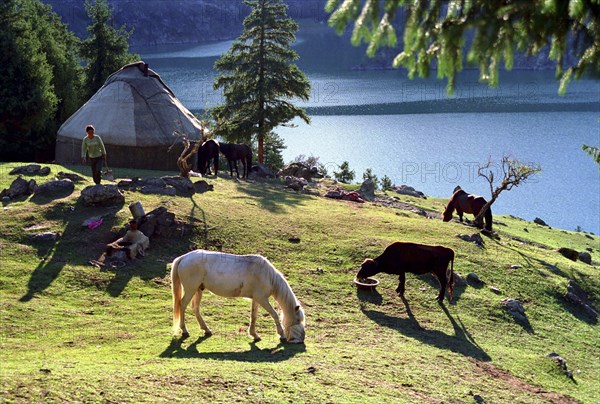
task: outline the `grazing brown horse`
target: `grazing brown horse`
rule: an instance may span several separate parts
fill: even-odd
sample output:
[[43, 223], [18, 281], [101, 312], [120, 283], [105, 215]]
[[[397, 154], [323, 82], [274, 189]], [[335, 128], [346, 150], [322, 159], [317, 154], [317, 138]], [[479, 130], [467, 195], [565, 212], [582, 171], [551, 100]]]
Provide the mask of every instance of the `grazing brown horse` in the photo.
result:
[[[470, 194], [459, 188], [458, 188], [451, 197], [443, 213], [443, 222], [449, 222], [455, 209], [461, 222], [463, 221], [463, 213], [468, 213], [472, 214], [476, 217], [487, 202], [484, 197]], [[485, 225], [485, 229], [492, 232], [492, 223], [493, 221], [491, 208], [488, 208], [484, 215]]]

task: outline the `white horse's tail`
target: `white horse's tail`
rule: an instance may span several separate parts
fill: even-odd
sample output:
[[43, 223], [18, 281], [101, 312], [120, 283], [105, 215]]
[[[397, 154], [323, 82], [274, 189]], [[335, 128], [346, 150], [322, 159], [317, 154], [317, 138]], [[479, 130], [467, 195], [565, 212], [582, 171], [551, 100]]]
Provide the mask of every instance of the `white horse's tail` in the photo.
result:
[[180, 257], [179, 257], [174, 260], [172, 264], [171, 275], [172, 286], [173, 304], [173, 332], [176, 333], [179, 331], [180, 325], [181, 307], [182, 291], [182, 287], [181, 282], [179, 277], [178, 268]]

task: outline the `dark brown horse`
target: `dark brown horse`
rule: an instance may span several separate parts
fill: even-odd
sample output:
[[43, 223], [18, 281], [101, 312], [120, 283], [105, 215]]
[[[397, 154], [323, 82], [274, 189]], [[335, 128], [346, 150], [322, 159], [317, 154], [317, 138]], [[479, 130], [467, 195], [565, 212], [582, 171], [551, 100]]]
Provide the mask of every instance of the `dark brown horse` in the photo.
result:
[[220, 151], [226, 158], [229, 164], [230, 174], [233, 178], [233, 170], [234, 166], [238, 178], [240, 177], [238, 169], [237, 161], [241, 160], [243, 167], [243, 178], [247, 178], [250, 169], [252, 164], [252, 153], [251, 149], [248, 145], [244, 144], [236, 144], [220, 143]]
[[220, 144], [215, 140], [211, 139], [206, 141], [202, 144], [198, 150], [197, 155], [198, 170], [202, 175], [206, 175], [207, 171], [209, 176], [211, 174], [210, 165], [211, 159], [213, 160], [214, 168], [215, 175], [217, 175], [219, 166], [219, 154]]
[[[457, 189], [451, 197], [443, 213], [443, 221], [447, 222], [451, 220], [455, 209], [461, 222], [463, 221], [463, 213], [468, 213], [472, 214], [476, 217], [487, 202], [484, 197], [470, 194], [459, 188]], [[492, 223], [493, 221], [491, 208], [488, 208], [484, 215], [485, 225], [485, 229], [492, 232]]]

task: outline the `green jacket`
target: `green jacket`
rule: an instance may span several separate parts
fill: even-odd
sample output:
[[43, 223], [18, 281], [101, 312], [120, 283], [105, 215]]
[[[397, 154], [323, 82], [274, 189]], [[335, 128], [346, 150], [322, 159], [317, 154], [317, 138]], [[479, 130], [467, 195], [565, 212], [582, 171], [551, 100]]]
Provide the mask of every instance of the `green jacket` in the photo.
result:
[[95, 158], [100, 157], [106, 155], [106, 150], [101, 138], [97, 135], [90, 139], [87, 136], [83, 139], [82, 144], [81, 157], [84, 158], [86, 157], [86, 153], [90, 158]]

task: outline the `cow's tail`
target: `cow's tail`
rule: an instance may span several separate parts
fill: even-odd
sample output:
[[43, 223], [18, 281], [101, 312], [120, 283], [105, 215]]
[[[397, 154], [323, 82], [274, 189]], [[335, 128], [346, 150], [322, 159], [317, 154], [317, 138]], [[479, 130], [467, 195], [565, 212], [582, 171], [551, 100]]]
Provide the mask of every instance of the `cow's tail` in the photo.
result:
[[448, 288], [450, 299], [451, 302], [453, 298], [454, 274], [453, 268], [454, 256], [454, 252], [452, 252], [450, 263], [450, 274], [448, 278]]
[[180, 325], [181, 307], [182, 291], [182, 287], [179, 275], [178, 268], [181, 256], [174, 260], [172, 264], [171, 275], [172, 286], [173, 304], [173, 332], [176, 333], [179, 331]]

